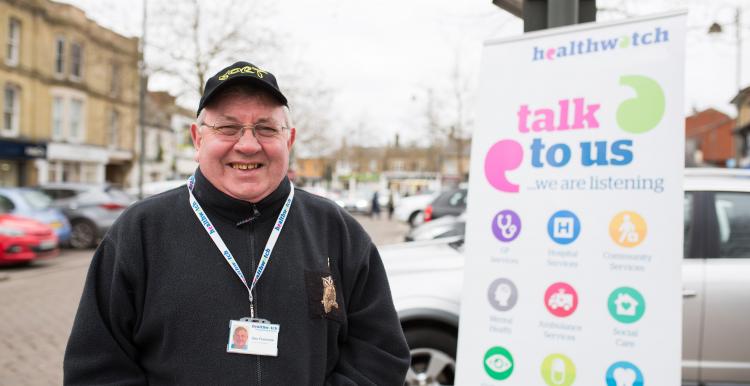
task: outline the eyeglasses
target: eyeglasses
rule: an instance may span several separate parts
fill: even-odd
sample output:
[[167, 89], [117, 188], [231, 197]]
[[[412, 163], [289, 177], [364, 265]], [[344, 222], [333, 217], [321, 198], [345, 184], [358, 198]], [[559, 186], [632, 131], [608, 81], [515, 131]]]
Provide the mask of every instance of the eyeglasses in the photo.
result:
[[266, 122], [261, 122], [250, 125], [246, 125], [225, 123], [217, 123], [213, 125], [209, 125], [205, 123], [201, 123], [201, 126], [205, 126], [211, 128], [218, 138], [228, 141], [238, 141], [244, 134], [247, 129], [250, 129], [256, 139], [260, 142], [271, 142], [279, 137], [283, 130], [288, 129], [284, 126], [278, 127]]

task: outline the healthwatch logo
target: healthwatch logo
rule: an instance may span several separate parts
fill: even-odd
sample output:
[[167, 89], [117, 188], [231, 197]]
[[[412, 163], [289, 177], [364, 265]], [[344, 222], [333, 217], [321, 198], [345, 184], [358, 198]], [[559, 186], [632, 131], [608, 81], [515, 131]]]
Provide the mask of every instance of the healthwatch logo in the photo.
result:
[[664, 43], [669, 41], [669, 31], [658, 27], [653, 30], [645, 32], [641, 31], [636, 31], [631, 34], [615, 37], [600, 39], [591, 38], [576, 40], [572, 40], [565, 44], [555, 47], [546, 48], [534, 46], [532, 53], [532, 61], [554, 60], [567, 57], [611, 51], [621, 48], [636, 47]]
[[[509, 180], [506, 173], [518, 169], [525, 162], [534, 169], [555, 168], [564, 168], [575, 162], [586, 168], [618, 167], [630, 164], [635, 159], [633, 138], [624, 138], [612, 140], [580, 141], [577, 147], [564, 143], [554, 141], [554, 137], [562, 132], [573, 131], [589, 132], [602, 130], [598, 116], [602, 104], [582, 97], [558, 100], [557, 106], [531, 106], [523, 103], [517, 110], [517, 132], [524, 136], [534, 136], [526, 149], [519, 141], [511, 139], [502, 139], [491, 146], [485, 158], [484, 169], [487, 180], [496, 189], [504, 192], [519, 193], [519, 185]], [[651, 131], [661, 122], [665, 112], [665, 96], [661, 85], [652, 78], [639, 75], [627, 75], [619, 77], [619, 84], [630, 88], [636, 93], [635, 97], [622, 101], [616, 109], [616, 122], [619, 129], [628, 134], [641, 134]]]

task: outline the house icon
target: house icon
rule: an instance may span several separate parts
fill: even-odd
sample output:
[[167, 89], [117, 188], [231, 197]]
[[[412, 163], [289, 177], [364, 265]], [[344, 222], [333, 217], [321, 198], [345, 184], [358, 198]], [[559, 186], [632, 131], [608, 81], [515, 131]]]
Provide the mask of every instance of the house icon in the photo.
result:
[[636, 309], [640, 303], [630, 295], [626, 293], [620, 293], [614, 302], [616, 307], [615, 311], [617, 315], [624, 316], [636, 316]]

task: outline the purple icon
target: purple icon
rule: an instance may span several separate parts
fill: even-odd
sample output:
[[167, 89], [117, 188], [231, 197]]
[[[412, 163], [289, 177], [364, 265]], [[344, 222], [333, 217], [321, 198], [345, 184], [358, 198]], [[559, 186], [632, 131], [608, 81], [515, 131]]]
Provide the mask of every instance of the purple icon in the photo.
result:
[[521, 230], [521, 221], [519, 216], [513, 210], [503, 210], [494, 217], [492, 225], [492, 229], [494, 234], [497, 239], [503, 242], [509, 242], [514, 240], [519, 234]]

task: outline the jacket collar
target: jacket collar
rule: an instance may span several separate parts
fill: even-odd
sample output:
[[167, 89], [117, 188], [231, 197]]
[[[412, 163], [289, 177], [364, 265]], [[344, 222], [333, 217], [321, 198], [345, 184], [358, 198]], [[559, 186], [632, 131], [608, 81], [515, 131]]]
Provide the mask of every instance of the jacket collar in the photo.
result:
[[287, 176], [285, 176], [275, 190], [257, 203], [252, 203], [234, 198], [221, 191], [211, 184], [198, 167], [195, 172], [195, 185], [192, 193], [205, 209], [216, 213], [240, 226], [247, 223], [260, 221], [264, 222], [269, 218], [275, 218], [283, 205], [290, 191], [291, 186]]

